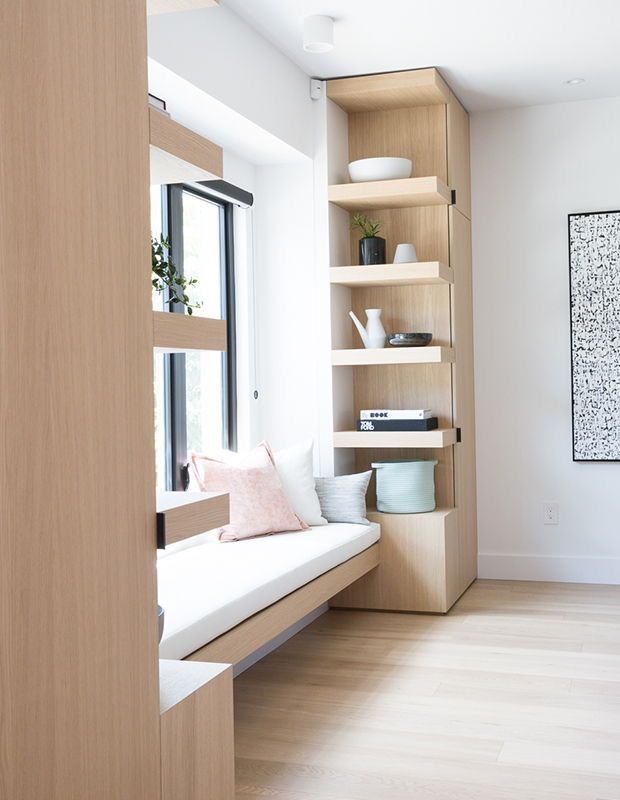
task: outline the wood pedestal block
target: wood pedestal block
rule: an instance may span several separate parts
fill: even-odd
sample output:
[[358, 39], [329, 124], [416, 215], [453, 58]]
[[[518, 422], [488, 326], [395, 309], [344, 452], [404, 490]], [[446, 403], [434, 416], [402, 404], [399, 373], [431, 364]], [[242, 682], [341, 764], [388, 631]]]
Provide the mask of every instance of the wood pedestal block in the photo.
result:
[[433, 512], [422, 514], [387, 514], [379, 512], [368, 512], [368, 519], [381, 525], [381, 561], [377, 568], [334, 597], [330, 602], [331, 606], [377, 610], [444, 613], [449, 610], [471, 581], [461, 573], [456, 509], [439, 509]]
[[160, 666], [161, 758], [162, 800], [234, 800], [234, 756], [232, 667], [227, 664], [220, 664], [161, 660]]

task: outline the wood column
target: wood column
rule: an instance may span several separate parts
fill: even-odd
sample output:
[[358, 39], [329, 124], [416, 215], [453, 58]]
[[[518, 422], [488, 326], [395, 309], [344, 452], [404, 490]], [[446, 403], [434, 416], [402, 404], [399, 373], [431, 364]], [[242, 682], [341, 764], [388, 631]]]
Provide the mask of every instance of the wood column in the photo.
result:
[[156, 800], [160, 795], [155, 549], [152, 358], [152, 316], [150, 306], [146, 21], [144, 0], [11, 0], [0, 7], [0, 360], [0, 797], [12, 800]]

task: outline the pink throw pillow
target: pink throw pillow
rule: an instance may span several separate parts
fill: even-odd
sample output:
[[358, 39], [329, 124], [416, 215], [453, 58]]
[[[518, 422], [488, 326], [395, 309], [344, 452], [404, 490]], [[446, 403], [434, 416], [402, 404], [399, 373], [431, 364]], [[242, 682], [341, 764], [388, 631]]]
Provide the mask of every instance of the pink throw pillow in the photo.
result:
[[267, 443], [262, 443], [250, 453], [231, 462], [222, 462], [203, 455], [191, 454], [190, 462], [197, 481], [203, 491], [218, 492], [228, 492], [230, 496], [230, 523], [219, 530], [220, 541], [232, 541], [285, 531], [307, 530], [308, 526], [294, 513], [287, 500], [279, 477], [275, 468], [272, 454]]

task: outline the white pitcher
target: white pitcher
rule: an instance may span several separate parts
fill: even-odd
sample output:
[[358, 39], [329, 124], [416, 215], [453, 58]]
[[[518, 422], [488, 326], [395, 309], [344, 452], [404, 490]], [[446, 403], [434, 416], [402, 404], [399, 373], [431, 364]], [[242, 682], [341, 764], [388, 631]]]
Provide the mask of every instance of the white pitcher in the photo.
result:
[[386, 333], [380, 318], [383, 309], [366, 309], [365, 312], [367, 316], [367, 325], [365, 329], [354, 313], [350, 310], [349, 314], [357, 329], [363, 342], [365, 348], [381, 348], [385, 347], [386, 337]]

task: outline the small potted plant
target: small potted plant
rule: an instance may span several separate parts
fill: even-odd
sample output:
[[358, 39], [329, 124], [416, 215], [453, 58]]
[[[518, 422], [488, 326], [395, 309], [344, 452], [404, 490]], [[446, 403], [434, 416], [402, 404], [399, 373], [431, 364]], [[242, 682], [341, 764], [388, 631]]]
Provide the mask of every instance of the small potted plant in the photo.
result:
[[381, 226], [378, 221], [369, 220], [364, 214], [355, 214], [352, 219], [351, 225], [352, 229], [359, 229], [361, 232], [361, 238], [359, 242], [359, 258], [360, 264], [365, 265], [383, 264], [386, 263], [386, 240], [376, 234], [380, 233]]
[[155, 291], [162, 293], [167, 289], [167, 297], [165, 301], [168, 304], [180, 304], [186, 307], [188, 315], [192, 315], [194, 308], [200, 308], [201, 304], [197, 303], [192, 304], [186, 290], [196, 286], [199, 281], [195, 278], [188, 278], [179, 272], [169, 256], [170, 244], [167, 238], [161, 236], [159, 239], [152, 237], [151, 243], [152, 249], [152, 285]]

